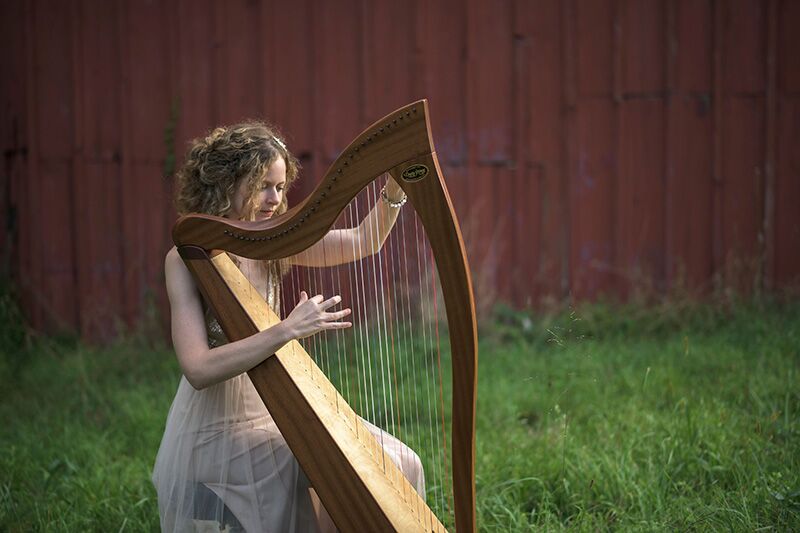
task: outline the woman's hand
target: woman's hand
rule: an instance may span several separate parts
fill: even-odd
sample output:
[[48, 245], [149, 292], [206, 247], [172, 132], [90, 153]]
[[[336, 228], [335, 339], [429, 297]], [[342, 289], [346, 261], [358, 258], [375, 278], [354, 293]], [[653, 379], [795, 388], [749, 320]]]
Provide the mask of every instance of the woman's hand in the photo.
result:
[[290, 328], [292, 338], [301, 339], [328, 329], [341, 329], [351, 327], [353, 323], [338, 321], [352, 313], [349, 308], [334, 312], [327, 312], [326, 310], [341, 302], [341, 297], [337, 295], [323, 301], [323, 295], [317, 295], [309, 299], [306, 291], [301, 291], [299, 302], [283, 322]]

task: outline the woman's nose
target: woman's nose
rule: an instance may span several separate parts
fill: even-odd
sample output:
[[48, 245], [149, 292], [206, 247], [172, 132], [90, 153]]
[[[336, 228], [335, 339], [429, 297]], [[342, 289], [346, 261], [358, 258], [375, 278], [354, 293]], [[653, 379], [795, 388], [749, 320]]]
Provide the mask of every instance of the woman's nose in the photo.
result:
[[278, 204], [280, 201], [280, 194], [277, 190], [273, 189], [269, 189], [266, 191], [265, 202], [271, 204]]

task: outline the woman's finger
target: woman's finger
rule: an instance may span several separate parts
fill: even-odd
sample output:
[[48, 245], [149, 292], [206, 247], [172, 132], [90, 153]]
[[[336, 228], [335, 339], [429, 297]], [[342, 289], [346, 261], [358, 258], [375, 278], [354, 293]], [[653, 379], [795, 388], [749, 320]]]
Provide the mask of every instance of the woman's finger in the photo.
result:
[[324, 301], [320, 304], [320, 306], [323, 310], [331, 307], [341, 302], [342, 298], [338, 295], [334, 295], [334, 296]]
[[343, 318], [351, 313], [350, 308], [335, 312], [326, 313], [326, 320], [337, 320]]
[[352, 322], [327, 322], [322, 325], [327, 329], [341, 329], [348, 328], [352, 326]]

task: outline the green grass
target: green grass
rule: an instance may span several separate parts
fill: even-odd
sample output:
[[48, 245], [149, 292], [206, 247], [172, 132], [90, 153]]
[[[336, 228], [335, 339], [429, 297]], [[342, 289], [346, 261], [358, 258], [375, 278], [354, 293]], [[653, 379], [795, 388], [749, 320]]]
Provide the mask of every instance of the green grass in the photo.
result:
[[[477, 450], [478, 521], [482, 530], [685, 530], [784, 531], [800, 529], [800, 303], [744, 303], [729, 309], [707, 306], [674, 306], [651, 308], [591, 306], [547, 319], [503, 309], [482, 328], [479, 379]], [[168, 348], [132, 337], [105, 348], [91, 348], [69, 339], [30, 338], [21, 327], [12, 307], [0, 297], [0, 318], [6, 326], [0, 333], [0, 531], [155, 531], [158, 527], [157, 506], [149, 475], [179, 375], [175, 357]]]
[[727, 313], [708, 308], [651, 310], [591, 308], [544, 323], [529, 322], [529, 317], [506, 312], [504, 324], [484, 343], [481, 362], [478, 434], [478, 502], [480, 526], [488, 530], [560, 529], [689, 530], [788, 530], [800, 528], [800, 354], [800, 305], [743, 306]]

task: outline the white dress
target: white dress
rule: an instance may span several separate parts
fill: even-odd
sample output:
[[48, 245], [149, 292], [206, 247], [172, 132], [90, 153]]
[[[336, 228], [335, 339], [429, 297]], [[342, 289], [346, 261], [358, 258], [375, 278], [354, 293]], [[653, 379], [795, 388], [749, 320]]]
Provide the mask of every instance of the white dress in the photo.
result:
[[[226, 381], [202, 390], [195, 390], [183, 375], [168, 415], [164, 434], [155, 462], [152, 479], [157, 492], [162, 532], [247, 531], [252, 533], [317, 531], [333, 526], [323, 509], [321, 519], [316, 512], [322, 508], [310, 488], [309, 482], [290, 450], [248, 376], [244, 373]], [[380, 442], [419, 493], [424, 496], [424, 478], [421, 463], [417, 455], [399, 440], [383, 432]], [[207, 311], [206, 320], [209, 344], [212, 348], [227, 342], [217, 321]], [[378, 436], [382, 430], [368, 423], [374, 435]]]

